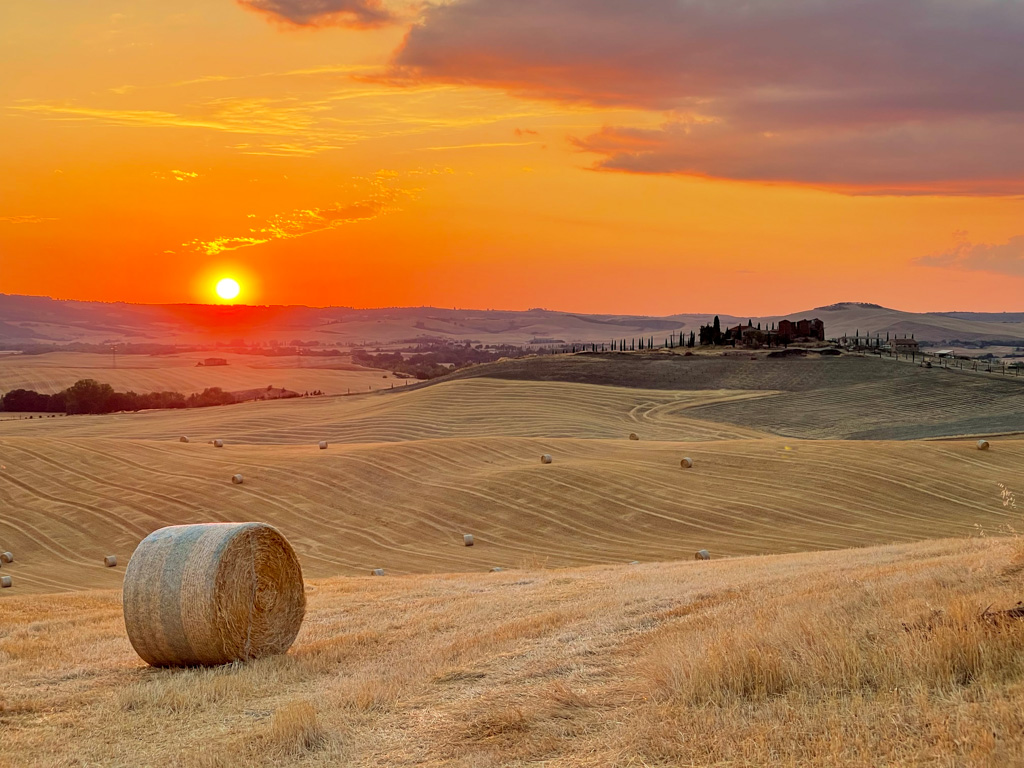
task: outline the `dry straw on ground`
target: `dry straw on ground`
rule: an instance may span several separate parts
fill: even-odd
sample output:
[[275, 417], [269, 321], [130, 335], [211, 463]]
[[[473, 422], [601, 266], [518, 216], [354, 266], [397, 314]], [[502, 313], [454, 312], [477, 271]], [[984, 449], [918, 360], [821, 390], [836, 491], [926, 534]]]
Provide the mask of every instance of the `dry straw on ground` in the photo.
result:
[[123, 600], [125, 624], [131, 644], [142, 658], [153, 666], [215, 665], [287, 652], [298, 632], [305, 612], [305, 597], [300, 564], [291, 546], [278, 530], [262, 523], [222, 523], [164, 527], [142, 540], [125, 571]]
[[117, 564], [117, 557], [114, 555], [109, 555], [104, 557], [104, 565], [107, 567], [115, 567]]

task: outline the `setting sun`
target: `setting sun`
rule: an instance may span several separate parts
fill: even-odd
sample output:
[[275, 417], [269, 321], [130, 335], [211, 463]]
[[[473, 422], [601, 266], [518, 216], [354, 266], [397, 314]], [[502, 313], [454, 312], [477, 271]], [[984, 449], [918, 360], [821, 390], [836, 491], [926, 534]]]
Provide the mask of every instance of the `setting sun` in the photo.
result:
[[217, 294], [221, 299], [228, 300], [233, 300], [240, 294], [240, 287], [238, 282], [231, 278], [222, 278], [217, 284], [215, 289]]

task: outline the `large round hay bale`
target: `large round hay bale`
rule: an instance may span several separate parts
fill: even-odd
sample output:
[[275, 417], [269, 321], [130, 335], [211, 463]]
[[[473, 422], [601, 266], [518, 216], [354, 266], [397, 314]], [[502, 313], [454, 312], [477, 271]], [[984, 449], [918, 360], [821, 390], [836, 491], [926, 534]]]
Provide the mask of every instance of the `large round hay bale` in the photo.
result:
[[471, 534], [464, 534], [463, 538], [464, 540], [464, 545], [468, 547], [474, 546], [474, 536]]
[[989, 441], [982, 439], [977, 442], [977, 450], [989, 450], [990, 446]]
[[709, 551], [705, 549], [700, 549], [695, 554], [695, 560], [710, 560], [711, 558]]
[[320, 441], [318, 444], [319, 449], [324, 450], [328, 448], [328, 444], [327, 441]]
[[243, 478], [241, 474], [234, 474], [231, 479], [233, 484], [239, 485], [243, 483]]
[[635, 433], [630, 433], [629, 435], [629, 439], [634, 441], [638, 441], [639, 440], [639, 436]]
[[7, 563], [13, 563], [14, 559], [13, 554], [9, 551], [5, 551], [0, 554], [0, 562]]
[[499, 567], [491, 567], [490, 572], [494, 573], [503, 571], [503, 568]]
[[224, 441], [221, 439], [215, 439], [213, 442], [214, 447], [218, 448], [222, 448], [224, 445]]
[[693, 461], [690, 457], [685, 457], [681, 460], [680, 464], [682, 468], [693, 468]]
[[0, 588], [8, 588], [12, 587], [12, 577], [5, 575], [0, 577]]
[[305, 597], [301, 567], [293, 549], [278, 530], [261, 522], [183, 525], [162, 528], [149, 535], [139, 545], [126, 568], [123, 592], [124, 619], [129, 640], [139, 655], [152, 666], [209, 666], [285, 653], [296, 638], [305, 613]]
[[189, 439], [188, 437], [183, 435], [184, 436], [179, 437], [179, 442], [184, 443], [189, 443]]
[[541, 464], [551, 464], [553, 460], [551, 454], [543, 454], [541, 457]]
[[107, 567], [117, 567], [117, 557], [114, 555], [109, 555], [104, 557], [104, 565]]
[[376, 576], [384, 576], [384, 571], [382, 568], [378, 568], [371, 571], [371, 575]]

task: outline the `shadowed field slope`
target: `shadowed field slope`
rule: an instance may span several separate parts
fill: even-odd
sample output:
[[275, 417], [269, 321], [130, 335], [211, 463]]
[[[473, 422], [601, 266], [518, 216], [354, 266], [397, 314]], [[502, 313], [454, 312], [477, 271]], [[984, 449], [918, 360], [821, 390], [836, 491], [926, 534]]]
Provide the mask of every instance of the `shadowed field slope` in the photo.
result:
[[813, 353], [804, 358], [769, 358], [762, 354], [693, 355], [657, 354], [581, 354], [507, 360], [458, 371], [453, 377], [574, 382], [659, 389], [767, 391], [765, 397], [704, 404], [687, 413], [693, 417], [794, 437], [821, 439], [916, 439], [947, 436], [1024, 432], [1024, 378], [985, 376], [939, 368], [925, 369], [904, 362], [856, 356], [822, 357]]
[[437, 576], [340, 579], [310, 584], [305, 624], [289, 655], [211, 669], [153, 671], [135, 656], [124, 634], [119, 593], [108, 591], [9, 600], [0, 627], [0, 731], [10, 765], [179, 765], [189, 768], [280, 765], [385, 767], [514, 768], [542, 765], [558, 768], [701, 765], [738, 766], [1020, 765], [1024, 757], [1024, 622], [983, 616], [1011, 606], [1020, 598], [1022, 551], [1016, 539], [942, 541], [863, 550], [716, 561]]

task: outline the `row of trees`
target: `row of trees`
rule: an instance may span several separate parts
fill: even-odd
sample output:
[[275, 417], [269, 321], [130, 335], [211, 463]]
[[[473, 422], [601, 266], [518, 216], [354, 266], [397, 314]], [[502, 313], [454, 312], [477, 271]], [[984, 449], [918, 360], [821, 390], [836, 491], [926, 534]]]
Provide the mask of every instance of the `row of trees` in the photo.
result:
[[218, 387], [208, 388], [201, 393], [196, 393], [186, 396], [181, 393], [168, 391], [139, 394], [134, 392], [117, 392], [108, 384], [103, 384], [91, 379], [83, 379], [63, 391], [50, 395], [24, 389], [10, 390], [0, 400], [0, 411], [13, 412], [34, 412], [80, 414], [96, 414], [153, 409], [171, 409], [201, 407], [229, 404], [237, 402], [234, 396]]

